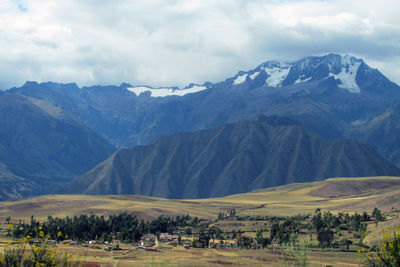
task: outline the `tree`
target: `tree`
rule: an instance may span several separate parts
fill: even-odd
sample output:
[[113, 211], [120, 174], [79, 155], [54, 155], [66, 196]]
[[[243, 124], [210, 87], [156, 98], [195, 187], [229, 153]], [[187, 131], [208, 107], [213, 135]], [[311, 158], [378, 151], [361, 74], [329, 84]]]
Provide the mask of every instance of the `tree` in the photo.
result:
[[237, 238], [237, 242], [239, 247], [246, 248], [251, 248], [252, 241], [251, 238], [244, 235], [242, 235], [240, 234]]
[[279, 225], [278, 221], [274, 221], [271, 226], [270, 237], [271, 241], [272, 240], [277, 237], [277, 236], [279, 229]]
[[359, 226], [359, 230], [362, 234], [364, 237], [366, 230], [367, 232], [367, 223], [361, 223], [360, 228]]
[[182, 240], [182, 238], [180, 232], [178, 235], [178, 242], [181, 246]]
[[[309, 266], [307, 252], [307, 243], [302, 243], [304, 244], [292, 244], [286, 247], [285, 249], [288, 254], [290, 260], [290, 266], [303, 267], [308, 266]], [[289, 265], [285, 265], [288, 266], [289, 266]]]
[[112, 242], [113, 238], [111, 234], [110, 233], [107, 237], [107, 242], [110, 243]]
[[383, 216], [380, 210], [375, 207], [372, 213], [372, 216], [375, 217], [376, 225], [378, 225], [378, 222], [383, 221]]
[[205, 248], [209, 246], [210, 237], [208, 233], [203, 229], [205, 228], [200, 228], [199, 232], [199, 236], [198, 241], [203, 249], [204, 248]]
[[323, 220], [322, 219], [321, 213], [319, 212], [315, 215], [314, 215], [311, 221], [313, 226], [317, 233], [321, 230], [320, 229], [324, 228], [325, 226], [325, 224]]
[[218, 227], [214, 226], [210, 226], [212, 227], [208, 228], [208, 236], [213, 239], [213, 243], [214, 243], [217, 233], [221, 232], [221, 231]]
[[331, 229], [325, 228], [323, 228], [319, 230], [317, 240], [318, 238], [319, 244], [322, 248], [329, 247], [331, 244], [333, 240], [333, 232]]
[[369, 221], [370, 220], [370, 216], [368, 215], [366, 211], [365, 210], [362, 216], [362, 219], [365, 223], [365, 221]]
[[237, 233], [234, 231], [236, 230], [232, 230], [232, 239], [235, 239], [237, 237]]
[[222, 245], [224, 240], [223, 232], [219, 232], [218, 234], [217, 232], [217, 239], [219, 240]]
[[359, 231], [361, 223], [361, 216], [357, 213], [356, 212], [353, 216], [352, 229], [355, 231]]
[[263, 233], [262, 229], [257, 229], [256, 232], [256, 238], [257, 244], [261, 246], [263, 248], [264, 248], [270, 244], [270, 239], [266, 237], [263, 237]]
[[350, 240], [346, 239], [342, 239], [341, 241], [340, 239], [340, 244], [344, 246], [346, 246], [347, 251], [349, 251], [349, 246], [353, 244], [354, 243]]
[[228, 216], [232, 217], [236, 216], [236, 211], [237, 210], [234, 209], [230, 210], [230, 215]]
[[263, 249], [268, 246], [271, 242], [271, 240], [267, 237], [266, 237], [262, 239], [260, 244]]
[[283, 222], [279, 227], [278, 236], [279, 242], [284, 244], [293, 243], [293, 244], [297, 242], [297, 238], [299, 230], [299, 225], [297, 221], [293, 218], [288, 218], [283, 221]]
[[372, 213], [372, 216], [375, 217], [377, 217], [375, 216], [379, 213], [381, 213], [380, 210], [375, 207]]
[[192, 235], [192, 229], [190, 227], [186, 227], [188, 228], [185, 228], [185, 234], [188, 236]]

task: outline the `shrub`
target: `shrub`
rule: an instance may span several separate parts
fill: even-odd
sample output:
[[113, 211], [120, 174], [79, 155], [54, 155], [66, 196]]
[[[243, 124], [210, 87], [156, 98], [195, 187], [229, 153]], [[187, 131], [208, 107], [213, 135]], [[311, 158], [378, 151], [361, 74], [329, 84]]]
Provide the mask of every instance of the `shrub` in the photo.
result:
[[283, 262], [279, 265], [284, 266], [305, 267], [309, 266], [307, 253], [308, 243], [304, 243], [300, 244], [296, 244], [291, 244], [287, 246], [286, 247], [285, 251], [286, 253], [288, 258]]
[[0, 252], [0, 267], [17, 266], [31, 267], [36, 266], [46, 266], [50, 267], [57, 266], [61, 266], [65, 267], [70, 266], [76, 266], [80, 263], [74, 263], [70, 261], [68, 255], [64, 252], [61, 251], [60, 246], [52, 245], [48, 242], [48, 238], [44, 236], [44, 232], [39, 229], [41, 238], [34, 240], [29, 236], [25, 237], [22, 241], [20, 238], [16, 244], [6, 243], [2, 252]]
[[353, 234], [354, 238], [361, 238], [361, 234], [357, 233], [355, 233]]
[[357, 250], [361, 257], [358, 260], [365, 263], [366, 266], [400, 266], [400, 227], [397, 227], [397, 229], [391, 230], [388, 228], [382, 232], [382, 237], [377, 246], [373, 247], [370, 252], [365, 252], [364, 248]]

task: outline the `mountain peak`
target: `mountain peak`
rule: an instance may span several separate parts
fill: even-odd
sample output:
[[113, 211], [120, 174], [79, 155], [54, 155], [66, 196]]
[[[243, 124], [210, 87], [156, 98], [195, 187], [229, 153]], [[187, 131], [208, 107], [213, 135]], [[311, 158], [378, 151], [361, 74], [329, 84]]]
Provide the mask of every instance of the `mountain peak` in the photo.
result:
[[360, 89], [357, 83], [356, 78], [360, 66], [363, 61], [360, 59], [347, 55], [330, 54], [322, 57], [307, 57], [301, 60], [292, 63], [294, 69], [291, 76], [292, 80], [297, 76], [297, 79], [293, 82], [296, 84], [310, 80], [321, 80], [330, 77], [334, 77], [338, 84], [338, 87], [345, 89], [353, 93], [359, 93]]
[[306, 57], [300, 60], [291, 62], [279, 61], [274, 60], [265, 62], [261, 64], [256, 68], [247, 72], [240, 71], [232, 80], [232, 85], [238, 85], [247, 81], [258, 80], [255, 84], [263, 86], [274, 87], [281, 87], [317, 80], [322, 80], [330, 77], [334, 77], [339, 88], [345, 89], [353, 93], [359, 93], [360, 91], [356, 78], [360, 66], [363, 62], [363, 60], [349, 55], [329, 54], [324, 56], [318, 56]]
[[35, 81], [26, 81], [23, 86], [24, 87], [36, 86], [39, 84]]
[[[251, 191], [257, 189], [296, 182], [314, 181], [332, 177], [349, 177], [373, 175], [398, 175], [400, 171], [384, 159], [369, 146], [352, 140], [326, 139], [309, 131], [303, 127], [291, 127], [289, 119], [275, 116], [271, 117], [259, 116], [250, 121], [246, 120], [199, 131], [166, 136], [149, 145], [139, 146], [120, 150], [108, 159], [87, 173], [64, 185], [60, 192], [64, 193], [85, 194], [135, 194], [173, 198], [196, 198], [215, 197]], [[276, 124], [264, 123], [264, 119]]]
[[22, 88], [28, 88], [26, 89], [39, 87], [39, 85], [44, 88], [59, 89], [75, 89], [79, 90], [80, 89], [77, 84], [73, 82], [71, 83], [65, 83], [49, 82], [51, 81], [46, 82], [42, 82], [38, 83], [37, 81], [26, 81]]

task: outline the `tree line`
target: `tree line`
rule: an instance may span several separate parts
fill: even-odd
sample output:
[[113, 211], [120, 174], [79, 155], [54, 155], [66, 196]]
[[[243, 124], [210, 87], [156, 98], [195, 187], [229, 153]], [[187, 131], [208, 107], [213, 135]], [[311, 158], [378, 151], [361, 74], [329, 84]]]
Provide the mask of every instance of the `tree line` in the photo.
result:
[[30, 237], [35, 238], [45, 234], [51, 239], [61, 241], [66, 239], [70, 239], [80, 241], [98, 240], [105, 241], [109, 241], [116, 239], [126, 242], [138, 242], [142, 236], [148, 234], [158, 234], [162, 232], [171, 233], [183, 227], [196, 227], [201, 221], [196, 217], [193, 218], [188, 215], [172, 217], [162, 215], [150, 221], [138, 220], [136, 216], [125, 212], [117, 215], [110, 215], [108, 218], [92, 214], [88, 215], [84, 214], [78, 216], [61, 218], [54, 218], [50, 215], [45, 222], [41, 223], [32, 216], [29, 223], [21, 223], [13, 225], [13, 228], [9, 230], [9, 234], [16, 238]]
[[[355, 233], [353, 237], [363, 239], [367, 228], [367, 222], [372, 221], [379, 222], [385, 219], [380, 210], [375, 208], [370, 216], [367, 212], [350, 214], [341, 212], [334, 214], [328, 211], [322, 213], [320, 209], [316, 209], [314, 214], [301, 214], [289, 217], [262, 216], [246, 216], [246, 220], [251, 221], [262, 220], [269, 221], [264, 228], [256, 229], [256, 238], [251, 238], [246, 236], [239, 230], [224, 231], [215, 225], [211, 225], [212, 220], [202, 220], [188, 215], [172, 217], [162, 215], [150, 221], [139, 220], [133, 215], [126, 212], [107, 217], [90, 214], [83, 214], [78, 216], [61, 218], [55, 218], [48, 216], [47, 220], [41, 223], [32, 216], [29, 223], [19, 223], [10, 228], [8, 234], [16, 238], [22, 238], [28, 236], [35, 238], [45, 234], [49, 239], [61, 241], [67, 239], [82, 241], [96, 240], [103, 241], [110, 241], [117, 239], [123, 242], [138, 242], [142, 236], [148, 234], [177, 233], [181, 238], [181, 234], [194, 235], [193, 246], [200, 247], [208, 247], [211, 240], [220, 240], [220, 244], [227, 239], [236, 240], [237, 245], [241, 247], [265, 247], [274, 242], [285, 245], [292, 245], [297, 243], [300, 230], [309, 232], [311, 241], [313, 235], [317, 236], [318, 243], [323, 248], [338, 245], [333, 243], [335, 233], [340, 236], [340, 231], [350, 231]], [[216, 221], [233, 220], [241, 221], [245, 218], [238, 216], [234, 209], [227, 214], [220, 213]], [[352, 241], [342, 238], [340, 245], [345, 245], [348, 249]]]

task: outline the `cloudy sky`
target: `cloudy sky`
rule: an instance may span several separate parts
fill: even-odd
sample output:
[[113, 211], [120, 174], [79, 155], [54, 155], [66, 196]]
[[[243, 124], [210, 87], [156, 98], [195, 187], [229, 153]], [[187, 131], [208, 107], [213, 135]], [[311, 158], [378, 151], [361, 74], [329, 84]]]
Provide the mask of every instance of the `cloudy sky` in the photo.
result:
[[318, 0], [313, 1], [291, 0], [96, 0], [0, 0], [0, 88], [5, 89], [15, 86], [20, 86], [27, 80], [65, 82], [76, 82], [80, 86], [100, 84], [119, 84], [125, 81], [134, 85], [169, 86], [186, 86], [189, 82], [202, 83], [206, 81], [217, 82], [235, 74], [240, 70], [248, 70], [269, 59], [295, 60], [305, 56], [332, 53], [351, 54], [362, 58], [371, 66], [379, 69], [392, 80], [400, 84], [400, 0]]

